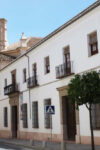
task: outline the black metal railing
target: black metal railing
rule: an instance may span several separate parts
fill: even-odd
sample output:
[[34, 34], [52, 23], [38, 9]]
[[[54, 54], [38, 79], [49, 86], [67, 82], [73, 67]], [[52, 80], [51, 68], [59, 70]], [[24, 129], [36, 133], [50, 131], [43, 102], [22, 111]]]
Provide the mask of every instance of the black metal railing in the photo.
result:
[[15, 84], [11, 84], [5, 87], [4, 88], [4, 95], [9, 95], [20, 91], [18, 89], [18, 84], [14, 83]]
[[56, 67], [56, 78], [58, 79], [62, 78], [66, 76], [68, 76], [72, 74], [73, 74], [72, 68], [73, 70], [72, 63], [73, 62], [68, 62], [66, 65], [65, 63], [60, 65]]
[[38, 83], [37, 76], [33, 76], [27, 79], [27, 87], [30, 88], [37, 86], [38, 86]]

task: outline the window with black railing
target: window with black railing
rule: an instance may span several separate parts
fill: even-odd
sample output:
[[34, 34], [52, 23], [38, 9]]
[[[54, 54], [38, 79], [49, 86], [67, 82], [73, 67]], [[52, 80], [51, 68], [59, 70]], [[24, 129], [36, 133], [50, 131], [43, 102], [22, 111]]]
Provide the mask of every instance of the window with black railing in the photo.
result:
[[29, 77], [27, 80], [27, 87], [29, 88], [37, 86], [38, 84], [37, 76], [35, 75], [36, 76]]
[[56, 78], [59, 79], [64, 77], [67, 76], [71, 75], [73, 72], [73, 63], [74, 62], [70, 61], [70, 46], [69, 45], [67, 46], [63, 49], [63, 56], [64, 60], [63, 61], [64, 63], [56, 67]]
[[4, 88], [4, 95], [7, 95], [12, 94], [19, 91], [18, 89], [18, 85], [15, 83], [9, 85], [5, 87]]
[[57, 79], [62, 78], [69, 75], [73, 74], [72, 67], [72, 62], [69, 61], [66, 65], [66, 63], [64, 63], [56, 67], [56, 77]]

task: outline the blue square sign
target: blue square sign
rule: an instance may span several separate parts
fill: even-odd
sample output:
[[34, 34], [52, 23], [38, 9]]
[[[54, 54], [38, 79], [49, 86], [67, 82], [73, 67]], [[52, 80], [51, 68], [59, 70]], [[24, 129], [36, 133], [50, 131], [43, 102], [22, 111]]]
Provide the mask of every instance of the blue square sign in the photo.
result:
[[45, 110], [46, 114], [55, 114], [55, 106], [51, 105], [46, 105]]

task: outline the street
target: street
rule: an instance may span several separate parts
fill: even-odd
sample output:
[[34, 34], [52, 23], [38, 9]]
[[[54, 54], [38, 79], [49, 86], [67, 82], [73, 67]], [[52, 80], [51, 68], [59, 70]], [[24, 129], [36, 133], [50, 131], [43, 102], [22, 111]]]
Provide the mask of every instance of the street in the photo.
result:
[[0, 150], [29, 150], [31, 149], [27, 148], [24, 147], [11, 144], [7, 144], [2, 142], [0, 142]]

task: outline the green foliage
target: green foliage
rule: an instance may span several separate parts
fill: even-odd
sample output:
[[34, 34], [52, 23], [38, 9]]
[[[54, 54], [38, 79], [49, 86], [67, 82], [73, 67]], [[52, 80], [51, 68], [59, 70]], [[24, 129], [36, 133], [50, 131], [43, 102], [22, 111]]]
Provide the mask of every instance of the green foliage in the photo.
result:
[[80, 75], [75, 75], [75, 76], [70, 82], [68, 86], [68, 95], [69, 99], [73, 105], [75, 102], [77, 105], [77, 106], [85, 104], [93, 104], [100, 103], [100, 80], [99, 76], [97, 72], [93, 71], [94, 72], [90, 72]]

